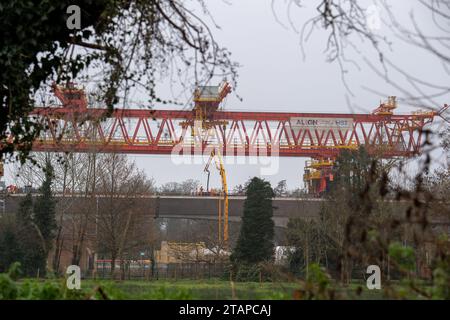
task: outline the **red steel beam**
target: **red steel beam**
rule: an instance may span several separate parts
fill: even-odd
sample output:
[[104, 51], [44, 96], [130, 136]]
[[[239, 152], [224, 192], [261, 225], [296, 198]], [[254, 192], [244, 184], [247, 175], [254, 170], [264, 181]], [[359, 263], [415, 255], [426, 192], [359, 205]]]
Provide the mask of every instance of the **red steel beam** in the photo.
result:
[[[334, 157], [344, 148], [352, 148], [363, 144], [370, 152], [383, 157], [410, 156], [421, 153], [422, 128], [432, 122], [437, 113], [397, 115], [355, 114], [311, 113], [216, 111], [209, 121], [222, 120], [228, 121], [226, 128], [213, 124], [209, 136], [203, 140], [192, 135], [194, 115], [192, 111], [127, 109], [117, 110], [108, 115], [104, 109], [87, 109], [80, 112], [70, 108], [37, 108], [30, 114], [45, 122], [49, 128], [33, 145], [33, 151], [69, 152], [112, 152], [136, 154], [170, 154], [174, 152], [181, 155], [207, 154], [212, 142], [223, 146], [223, 155], [302, 157]], [[300, 128], [293, 126], [291, 122], [293, 118], [314, 119], [352, 119], [351, 129], [306, 127]]]
[[[416, 118], [430, 119], [430, 116], [422, 116], [410, 114], [397, 114], [388, 116], [372, 114], [319, 113], [300, 113], [278, 112], [253, 112], [231, 111], [218, 111], [213, 116], [212, 120], [251, 120], [286, 121], [293, 117], [314, 118], [351, 118], [354, 120], [366, 122], [376, 122], [389, 119], [393, 121], [404, 120], [409, 120]], [[133, 109], [115, 109], [109, 117], [139, 118], [176, 119], [194, 119], [192, 111], [178, 110], [155, 110]], [[51, 116], [53, 118], [64, 117], [75, 115], [79, 117], [92, 117], [99, 118], [103, 115], [107, 115], [106, 109], [89, 109], [84, 112], [77, 112], [67, 108], [36, 108], [29, 115]]]

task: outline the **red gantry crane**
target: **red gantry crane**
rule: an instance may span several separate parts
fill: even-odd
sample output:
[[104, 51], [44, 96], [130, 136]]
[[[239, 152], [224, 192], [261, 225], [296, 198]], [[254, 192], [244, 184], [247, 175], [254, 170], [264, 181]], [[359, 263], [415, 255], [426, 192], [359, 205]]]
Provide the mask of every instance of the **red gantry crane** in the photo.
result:
[[133, 154], [148, 154], [209, 155], [214, 147], [220, 146], [222, 156], [259, 156], [308, 157], [314, 160], [308, 164], [312, 178], [319, 176], [317, 169], [329, 167], [342, 149], [354, 149], [364, 145], [368, 151], [383, 158], [400, 157], [409, 157], [420, 154], [424, 127], [432, 123], [434, 118], [447, 109], [447, 104], [439, 111], [419, 111], [408, 114], [394, 114], [397, 104], [394, 96], [369, 114], [258, 112], [223, 111], [219, 109], [220, 102], [231, 90], [230, 86], [225, 82], [219, 86], [200, 87], [195, 91], [194, 98], [195, 106], [191, 111], [127, 109], [116, 109], [110, 116], [100, 121], [106, 113], [106, 109], [88, 108], [84, 90], [72, 84], [66, 87], [53, 85], [55, 94], [61, 102], [61, 106], [37, 108], [31, 114], [40, 116], [49, 129], [34, 143], [33, 151], [113, 152]]
[[144, 154], [209, 155], [219, 147], [221, 156], [259, 156], [308, 157], [313, 160], [307, 162], [304, 175], [305, 183], [311, 193], [319, 194], [325, 190], [328, 182], [333, 179], [331, 171], [334, 160], [342, 149], [355, 149], [363, 145], [369, 152], [382, 158], [409, 157], [420, 154], [425, 127], [433, 122], [434, 118], [448, 108], [447, 104], [439, 111], [420, 111], [407, 114], [394, 114], [397, 105], [395, 97], [390, 97], [370, 114], [290, 112], [249, 112], [225, 111], [220, 109], [221, 102], [231, 90], [229, 84], [224, 81], [221, 85], [200, 87], [194, 91], [194, 109], [185, 111], [167, 110], [117, 109], [108, 115], [105, 109], [88, 107], [84, 89], [73, 84], [66, 86], [53, 85], [53, 90], [62, 105], [35, 109], [31, 114], [39, 117], [49, 129], [41, 134], [40, 138], [34, 142], [33, 150], [45, 152], [114, 152], [132, 154]]
[[[33, 151], [114, 152], [133, 154], [170, 154], [179, 149], [178, 154], [209, 154], [206, 150], [215, 143], [223, 146], [222, 155], [301, 157], [309, 157], [317, 159], [337, 156], [342, 148], [356, 148], [363, 145], [371, 152], [377, 152], [383, 158], [397, 157], [408, 157], [420, 154], [424, 127], [432, 123], [434, 118], [447, 109], [447, 105], [440, 111], [421, 111], [408, 114], [394, 114], [395, 96], [369, 114], [307, 113], [219, 111], [217, 101], [205, 106], [202, 101], [196, 101], [196, 106], [191, 111], [128, 109], [117, 109], [103, 121], [99, 121], [107, 114], [106, 109], [88, 108], [83, 90], [72, 85], [65, 88], [55, 85], [53, 90], [63, 105], [35, 109], [31, 115], [40, 117], [49, 127], [33, 145]], [[195, 141], [196, 122], [203, 130], [203, 140]], [[226, 84], [225, 91], [231, 90]]]

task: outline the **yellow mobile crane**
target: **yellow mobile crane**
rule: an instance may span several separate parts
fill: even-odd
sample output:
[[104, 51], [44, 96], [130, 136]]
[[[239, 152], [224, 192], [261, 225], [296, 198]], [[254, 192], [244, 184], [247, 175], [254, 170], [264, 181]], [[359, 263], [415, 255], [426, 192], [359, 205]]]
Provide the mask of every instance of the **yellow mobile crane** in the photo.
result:
[[226, 249], [228, 246], [228, 191], [226, 178], [226, 174], [222, 158], [220, 153], [219, 148], [214, 148], [211, 152], [210, 156], [206, 165], [203, 171], [208, 173], [207, 184], [207, 192], [209, 192], [209, 182], [210, 172], [209, 168], [212, 161], [214, 158], [216, 168], [219, 172], [221, 177], [222, 187], [222, 193], [223, 199], [219, 196], [218, 213], [218, 240], [220, 244], [222, 240], [222, 233], [221, 235], [222, 227], [222, 199], [223, 201], [223, 242]]

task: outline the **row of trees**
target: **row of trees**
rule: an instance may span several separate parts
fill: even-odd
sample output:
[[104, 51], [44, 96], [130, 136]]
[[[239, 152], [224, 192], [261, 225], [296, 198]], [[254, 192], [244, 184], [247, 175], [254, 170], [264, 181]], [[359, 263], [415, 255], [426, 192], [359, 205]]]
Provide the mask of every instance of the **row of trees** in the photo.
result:
[[[274, 196], [277, 197], [297, 197], [295, 198], [304, 197], [308, 197], [308, 194], [306, 190], [301, 188], [292, 189], [288, 189], [287, 182], [287, 180], [280, 180], [273, 189]], [[240, 195], [244, 195], [246, 192], [247, 187], [250, 182], [250, 179], [247, 183], [243, 184], [239, 184], [235, 186], [232, 190], [232, 193], [235, 194]]]
[[199, 190], [201, 185], [199, 181], [193, 179], [189, 179], [182, 182], [169, 182], [162, 185], [158, 188], [157, 187], [157, 192], [164, 194], [172, 194], [191, 195], [197, 193]]
[[[20, 209], [15, 217], [7, 215], [0, 224], [3, 236], [0, 243], [3, 249], [2, 266], [3, 271], [14, 261], [20, 261], [26, 270], [27, 275], [39, 275], [44, 276], [47, 269], [60, 273], [61, 262], [80, 265], [85, 250], [97, 255], [98, 259], [110, 259], [113, 273], [116, 259], [122, 261], [136, 257], [143, 251], [152, 255], [159, 240], [153, 221], [145, 213], [151, 210], [144, 198], [139, 197], [157, 191], [171, 193], [175, 192], [189, 194], [198, 190], [199, 182], [191, 179], [180, 183], [169, 183], [158, 188], [123, 155], [113, 154], [79, 154], [75, 153], [61, 154], [36, 154], [36, 162], [16, 167], [16, 180], [23, 185], [42, 185], [37, 195], [28, 194], [20, 204]], [[256, 260], [269, 261], [273, 254], [273, 228], [271, 199], [275, 194], [268, 182], [255, 178], [246, 183], [247, 198], [244, 221], [233, 260], [250, 265]], [[218, 260], [222, 260], [223, 243], [218, 243], [215, 237], [207, 240], [207, 248], [215, 253]], [[40, 263], [31, 263], [21, 248], [25, 248], [31, 255], [38, 254]], [[265, 248], [260, 252], [251, 249], [251, 243], [264, 244]], [[46, 212], [52, 217], [52, 221], [47, 221], [37, 212]], [[41, 234], [46, 239], [45, 243], [36, 240]], [[254, 257], [247, 257], [246, 254], [253, 251]], [[57, 192], [57, 202], [53, 196], [52, 192]], [[264, 205], [255, 209], [254, 204]], [[257, 234], [247, 234], [256, 230]], [[36, 250], [36, 244], [42, 249]], [[217, 234], [211, 230], [210, 235]], [[21, 237], [26, 235], [30, 240]], [[260, 213], [264, 212], [263, 220]]]
[[[163, 194], [176, 194], [187, 195], [194, 194], [199, 192], [200, 188], [204, 188], [198, 180], [190, 179], [180, 182], [170, 182], [166, 183], [155, 189], [155, 192]], [[286, 180], [280, 180], [277, 184], [273, 189], [274, 195], [276, 197], [295, 197], [308, 196], [305, 190], [299, 188], [292, 190], [288, 189]], [[252, 181], [250, 180], [245, 183], [236, 185], [231, 191], [232, 194], [237, 195], [245, 195], [249, 184]]]
[[40, 188], [40, 195], [34, 199], [29, 193], [23, 200], [15, 216], [3, 216], [0, 220], [0, 270], [6, 271], [12, 263], [17, 261], [22, 264], [25, 275], [33, 276], [38, 275], [45, 276], [47, 267], [47, 258], [54, 245], [55, 233], [57, 226], [56, 220], [55, 201], [53, 197], [51, 188], [54, 178], [53, 168], [48, 158], [45, 160], [44, 179]]
[[[92, 263], [95, 254], [99, 258], [112, 259], [112, 272], [114, 272], [115, 260], [138, 256], [141, 251], [151, 252], [150, 248], [154, 244], [155, 238], [153, 219], [148, 218], [152, 206], [139, 196], [153, 191], [153, 182], [122, 154], [72, 154], [50, 154], [37, 156], [37, 165], [31, 164], [18, 167], [17, 176], [25, 184], [42, 185], [39, 193], [35, 198], [28, 194], [23, 200], [15, 218], [10, 214], [3, 217], [0, 226], [3, 230], [1, 242], [2, 252], [7, 258], [0, 259], [5, 270], [12, 261], [21, 261], [28, 275], [44, 275], [47, 268], [56, 272], [60, 271], [61, 263], [80, 265], [83, 256], [87, 255]], [[39, 263], [31, 263], [29, 259], [39, 259]], [[58, 196], [56, 201], [52, 194], [58, 190]], [[25, 249], [30, 252], [31, 258], [24, 254]], [[45, 165], [44, 171], [39, 166]]]

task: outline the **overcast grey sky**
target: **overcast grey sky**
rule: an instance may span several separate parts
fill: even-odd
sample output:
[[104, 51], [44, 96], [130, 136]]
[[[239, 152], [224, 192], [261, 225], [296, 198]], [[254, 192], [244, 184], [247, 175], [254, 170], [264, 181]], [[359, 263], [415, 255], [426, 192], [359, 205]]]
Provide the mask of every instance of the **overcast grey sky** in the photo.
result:
[[[226, 1], [207, 1], [212, 16], [221, 29], [214, 32], [216, 40], [231, 51], [233, 59], [243, 65], [239, 70], [237, 93], [244, 100], [240, 101], [233, 93], [226, 101], [225, 110], [261, 111], [320, 112], [350, 113], [349, 102], [355, 112], [369, 112], [378, 106], [379, 102], [386, 99], [385, 95], [374, 94], [363, 87], [367, 87], [384, 94], [402, 96], [399, 93], [362, 63], [361, 57], [353, 53], [349, 47], [349, 57], [355, 59], [361, 66], [361, 70], [349, 64], [346, 77], [351, 93], [344, 86], [338, 64], [327, 62], [324, 52], [327, 33], [319, 31], [312, 36], [305, 47], [306, 58], [303, 59], [299, 42], [300, 37], [289, 24], [286, 13], [286, 1], [280, 0], [275, 2], [276, 19], [271, 6], [271, 0], [230, 0]], [[206, 176], [203, 172], [204, 164], [190, 165], [177, 165], [171, 162], [170, 156], [140, 155], [129, 155], [145, 172], [159, 184], [188, 179], [197, 179], [206, 185]], [[414, 71], [415, 76], [443, 83], [448, 80], [448, 75], [442, 69], [440, 62], [426, 53], [393, 38], [389, 53], [390, 58], [404, 68]], [[279, 158], [279, 169], [276, 174], [264, 177], [274, 184], [283, 179], [287, 180], [289, 190], [303, 186], [302, 177], [305, 158]], [[256, 175], [260, 175], [259, 165], [227, 165], [226, 170], [230, 189]], [[404, 0], [397, 0], [392, 10], [400, 20], [408, 21], [411, 10], [427, 29], [429, 17], [423, 10], [419, 10], [416, 1]], [[304, 22], [315, 14], [316, 1], [303, 1], [305, 8], [293, 8], [291, 15], [296, 27], [300, 29]], [[370, 60], [376, 63], [377, 56], [368, 43], [356, 42], [357, 48]], [[219, 173], [213, 171], [211, 175], [211, 186], [220, 187]], [[405, 79], [400, 75], [392, 74], [392, 79], [406, 85]], [[378, 33], [391, 36], [387, 26], [382, 26]], [[161, 85], [159, 89], [167, 96], [170, 92], [168, 86]], [[398, 112], [405, 112], [411, 109], [401, 104]], [[361, 1], [361, 5], [374, 3], [372, 1]], [[440, 104], [449, 103], [438, 98]], [[394, 0], [387, 3], [394, 5]]]
[[[335, 63], [328, 63], [324, 54], [326, 36], [325, 32], [318, 32], [305, 46], [305, 60], [303, 60], [299, 43], [299, 34], [292, 29], [283, 27], [276, 19], [272, 10], [270, 0], [243, 0], [232, 1], [228, 4], [222, 1], [208, 1], [208, 5], [215, 20], [222, 29], [214, 31], [217, 41], [232, 52], [232, 57], [242, 65], [239, 74], [237, 93], [243, 98], [242, 102], [232, 94], [227, 100], [225, 109], [232, 110], [259, 111], [324, 112], [346, 113], [350, 111], [347, 99], [356, 107], [355, 112], [368, 112], [378, 106], [379, 101], [387, 97], [374, 94], [366, 90], [361, 86], [371, 87], [376, 91], [392, 95], [400, 95], [382, 79], [361, 64], [361, 70], [350, 66], [346, 78], [353, 96], [343, 85], [339, 66]], [[150, 176], [154, 177], [158, 184], [171, 181], [178, 181], [191, 178], [197, 179], [206, 185], [206, 176], [203, 172], [203, 164], [195, 165], [174, 165], [168, 156], [131, 156]], [[404, 68], [414, 68], [414, 74], [421, 77], [445, 80], [449, 76], [443, 73], [439, 61], [431, 57], [427, 54], [393, 39], [391, 58], [401, 62]], [[305, 158], [280, 158], [278, 174], [263, 177], [274, 183], [286, 178], [290, 190], [302, 186], [302, 177]], [[229, 187], [246, 182], [251, 176], [260, 175], [259, 165], [240, 165], [226, 165]], [[315, 6], [306, 1], [303, 9], [293, 9], [292, 15], [299, 28], [314, 12]], [[396, 1], [395, 11], [401, 19], [407, 21], [413, 0]], [[289, 25], [286, 13], [285, 1], [277, 1], [275, 8], [277, 17], [285, 27]], [[367, 58], [376, 59], [376, 55], [368, 44], [357, 43], [361, 50], [367, 52]], [[212, 172], [211, 176], [212, 186], [220, 187], [219, 173]], [[398, 112], [412, 110], [407, 106], [401, 106]], [[401, 76], [393, 75], [400, 83], [406, 83]], [[386, 27], [381, 27], [380, 33], [390, 34]], [[422, 13], [417, 8], [414, 12], [420, 17]]]

